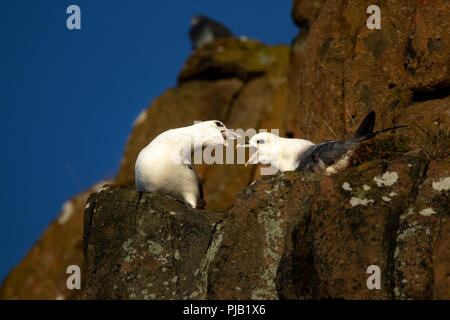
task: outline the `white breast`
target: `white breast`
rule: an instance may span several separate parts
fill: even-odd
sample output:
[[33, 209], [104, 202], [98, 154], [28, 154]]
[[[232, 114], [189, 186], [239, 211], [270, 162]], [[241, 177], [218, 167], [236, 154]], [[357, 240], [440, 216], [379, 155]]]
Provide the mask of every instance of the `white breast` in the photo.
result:
[[282, 148], [282, 152], [280, 157], [279, 166], [279, 170], [283, 172], [286, 171], [295, 171], [299, 164], [299, 155], [303, 152], [307, 150], [311, 146], [315, 144], [310, 141], [303, 139], [293, 139], [281, 138]]
[[162, 134], [156, 138], [139, 153], [135, 166], [135, 178], [136, 186], [139, 191], [163, 193], [180, 200], [187, 202], [195, 208], [199, 192], [197, 177], [194, 171], [187, 166], [190, 159], [190, 146], [186, 136], [174, 134], [168, 131]]

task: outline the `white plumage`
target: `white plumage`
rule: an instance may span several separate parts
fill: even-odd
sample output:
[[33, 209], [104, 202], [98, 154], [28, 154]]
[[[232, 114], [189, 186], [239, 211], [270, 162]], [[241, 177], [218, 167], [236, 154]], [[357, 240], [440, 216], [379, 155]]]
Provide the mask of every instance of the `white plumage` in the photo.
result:
[[194, 168], [191, 164], [191, 157], [194, 153], [209, 145], [227, 145], [226, 138], [236, 138], [238, 135], [226, 128], [220, 121], [213, 120], [196, 124], [191, 126], [168, 130], [160, 134], [145, 147], [140, 152], [135, 164], [135, 180], [137, 189], [144, 192], [161, 193], [184, 202], [195, 208], [204, 207], [204, 202], [201, 184], [197, 174]]

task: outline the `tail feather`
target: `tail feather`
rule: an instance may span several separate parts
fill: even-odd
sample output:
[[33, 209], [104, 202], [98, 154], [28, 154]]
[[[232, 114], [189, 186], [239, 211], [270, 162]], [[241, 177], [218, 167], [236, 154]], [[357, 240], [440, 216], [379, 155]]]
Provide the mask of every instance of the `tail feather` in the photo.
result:
[[375, 119], [376, 115], [374, 111], [370, 111], [363, 120], [358, 128], [351, 138], [353, 140], [359, 141], [363, 141], [371, 138], [381, 133], [401, 128], [408, 127], [404, 125], [400, 126], [397, 126], [373, 132], [373, 130], [375, 123]]
[[374, 137], [379, 134], [385, 132], [401, 128], [405, 128], [408, 126], [404, 125], [399, 126], [391, 127], [389, 128], [373, 132], [370, 133], [364, 136], [358, 138], [358, 140], [363, 141], [371, 138]]
[[373, 131], [375, 123], [375, 119], [376, 115], [374, 111], [372, 111], [367, 114], [356, 131], [353, 135], [352, 138], [358, 138], [369, 134]]

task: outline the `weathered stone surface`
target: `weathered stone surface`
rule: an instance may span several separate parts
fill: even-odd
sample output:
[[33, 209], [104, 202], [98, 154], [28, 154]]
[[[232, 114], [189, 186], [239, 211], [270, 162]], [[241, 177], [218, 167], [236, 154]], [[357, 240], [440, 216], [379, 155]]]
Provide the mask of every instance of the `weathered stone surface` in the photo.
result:
[[[449, 275], [448, 217], [450, 212], [448, 158], [429, 163], [424, 155], [406, 154], [391, 160], [377, 159], [360, 163], [333, 176], [323, 176], [319, 174], [288, 172], [262, 178], [238, 193], [233, 207], [227, 212], [213, 212], [192, 210], [180, 203], [164, 196], [139, 193], [132, 188], [111, 187], [90, 198], [85, 217], [85, 249], [88, 272], [86, 298], [121, 299], [318, 299], [322, 298], [355, 299], [402, 299], [406, 298], [427, 299], [448, 299]], [[381, 290], [369, 290], [366, 285], [367, 269], [372, 264], [381, 268]]]
[[442, 99], [435, 99], [427, 101], [417, 102], [411, 105], [398, 116], [400, 122], [408, 125], [408, 129], [403, 132], [408, 138], [408, 144], [411, 149], [421, 149], [429, 160], [440, 158], [444, 158], [450, 156], [450, 96]]
[[223, 240], [209, 271], [209, 299], [278, 299], [276, 283], [277, 274], [282, 256], [285, 251], [285, 241], [290, 235], [289, 231], [290, 225], [299, 220], [304, 221], [311, 203], [305, 201], [299, 201], [299, 199], [307, 200], [313, 193], [319, 177], [313, 174], [306, 174], [300, 175], [292, 172], [273, 177], [267, 176], [244, 189], [237, 195], [234, 207], [229, 211], [223, 233]]
[[[291, 58], [289, 110], [297, 110], [296, 121], [287, 120], [286, 127], [295, 136], [308, 138], [314, 141], [320, 141], [325, 139], [346, 137], [369, 110], [374, 109], [377, 114], [377, 127], [382, 128], [399, 123], [398, 114], [406, 112], [412, 103], [442, 98], [448, 95], [449, 81], [450, 50], [443, 49], [450, 44], [449, 19], [450, 10], [448, 1], [401, 1], [383, 2], [381, 6], [381, 30], [369, 30], [366, 26], [366, 9], [370, 3], [366, 1], [356, 1], [348, 2], [336, 0], [325, 2], [321, 8], [319, 17], [311, 26], [306, 35], [301, 28], [300, 34], [292, 49]], [[305, 6], [302, 1], [298, 1], [296, 6]]]
[[326, 1], [324, 0], [294, 0], [292, 9], [291, 14], [294, 22], [301, 28], [309, 28], [314, 22], [317, 18], [319, 14], [322, 7]]
[[447, 96], [450, 85], [450, 13], [450, 2], [443, 0], [436, 0], [434, 1], [414, 1], [411, 7], [415, 10], [410, 18], [412, 23], [408, 31], [409, 35], [406, 41], [406, 46], [404, 52], [404, 66], [407, 72], [407, 79], [409, 87], [418, 92], [428, 92], [432, 93], [441, 89], [447, 89]]
[[190, 209], [178, 202], [161, 195], [140, 193], [133, 188], [110, 187], [89, 198], [84, 220], [84, 251], [87, 264], [87, 275], [88, 279], [84, 293], [86, 299], [199, 299], [206, 298], [207, 269], [213, 254], [215, 243], [219, 240], [213, 237], [215, 232], [221, 228], [222, 213], [208, 213]]
[[268, 46], [253, 40], [231, 38], [229, 39], [219, 39], [202, 47], [190, 56], [180, 73], [178, 79], [180, 83], [193, 79], [199, 79], [212, 80], [228, 78], [237, 78], [243, 81], [247, 81], [253, 78], [264, 75], [282, 67], [286, 67], [288, 63], [288, 57], [289, 47], [284, 45], [280, 46]]
[[400, 217], [396, 248], [394, 256], [395, 260], [395, 285], [394, 292], [396, 298], [405, 299], [450, 299], [450, 205], [449, 201], [450, 179], [450, 158], [440, 160], [433, 161], [427, 166], [425, 179], [419, 179], [417, 189], [413, 189], [415, 201], [411, 201]]
[[[318, 280], [317, 293], [320, 297], [327, 297], [351, 299], [388, 299], [393, 298], [392, 289], [393, 255], [395, 243], [395, 234], [397, 227], [399, 214], [407, 205], [411, 188], [417, 180], [424, 164], [419, 159], [402, 159], [391, 163], [386, 163], [379, 161], [364, 164], [363, 168], [357, 168], [339, 174], [332, 178], [323, 178], [311, 213], [314, 253]], [[369, 265], [376, 265], [380, 267], [382, 275], [380, 290], [368, 290], [366, 285], [367, 275], [366, 270]], [[379, 181], [388, 176], [385, 184]], [[413, 170], [408, 165], [408, 161], [412, 162]]]

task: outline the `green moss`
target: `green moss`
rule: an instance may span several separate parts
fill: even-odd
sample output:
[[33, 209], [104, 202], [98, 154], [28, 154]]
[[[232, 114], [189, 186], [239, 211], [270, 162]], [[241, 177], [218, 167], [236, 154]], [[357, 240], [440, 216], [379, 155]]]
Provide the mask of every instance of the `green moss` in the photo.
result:
[[231, 43], [223, 51], [219, 52], [214, 56], [214, 60], [220, 64], [239, 63], [243, 69], [256, 71], [266, 71], [270, 67], [276, 65], [288, 65], [289, 50], [289, 46], [267, 46], [255, 41], [250, 40], [244, 42], [242, 41]]
[[245, 80], [264, 74], [277, 73], [288, 68], [290, 47], [285, 45], [269, 46], [253, 40], [243, 40], [235, 38], [224, 38], [205, 45], [195, 52], [188, 60], [179, 76], [179, 82], [191, 79], [217, 79], [231, 77], [236, 77]]

